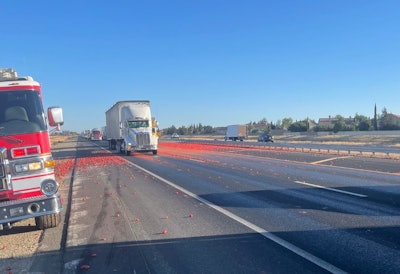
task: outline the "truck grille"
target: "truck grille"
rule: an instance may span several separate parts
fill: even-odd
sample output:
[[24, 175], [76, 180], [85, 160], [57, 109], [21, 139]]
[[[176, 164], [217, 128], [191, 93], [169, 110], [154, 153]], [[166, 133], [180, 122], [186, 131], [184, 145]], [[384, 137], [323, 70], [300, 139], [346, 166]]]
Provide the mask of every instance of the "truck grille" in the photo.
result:
[[1, 163], [0, 166], [0, 192], [4, 191], [5, 189], [6, 191], [7, 182], [5, 178], [5, 171], [3, 163]]
[[149, 133], [141, 133], [136, 135], [136, 142], [138, 146], [146, 146], [150, 144], [150, 138]]
[[5, 167], [7, 156], [7, 151], [5, 148], [1, 147], [0, 150], [0, 191], [6, 190], [7, 185], [6, 180], [6, 176]]

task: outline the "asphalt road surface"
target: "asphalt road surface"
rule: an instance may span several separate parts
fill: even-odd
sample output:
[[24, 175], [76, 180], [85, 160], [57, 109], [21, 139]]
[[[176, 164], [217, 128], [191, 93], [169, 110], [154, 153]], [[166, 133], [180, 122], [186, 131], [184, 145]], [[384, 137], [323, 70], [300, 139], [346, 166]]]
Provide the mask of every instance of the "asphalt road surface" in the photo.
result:
[[70, 159], [71, 177], [66, 179], [64, 212], [65, 224], [58, 228], [45, 231], [41, 238], [37, 253], [32, 257], [29, 272], [34, 273], [326, 273], [400, 273], [400, 173], [399, 162], [395, 160], [264, 150], [260, 148], [238, 148], [175, 142], [161, 142], [158, 155], [133, 153], [133, 156], [123, 156], [114, 151], [109, 151], [105, 141], [93, 142], [80, 139], [63, 145], [54, 150], [54, 156], [59, 160]]

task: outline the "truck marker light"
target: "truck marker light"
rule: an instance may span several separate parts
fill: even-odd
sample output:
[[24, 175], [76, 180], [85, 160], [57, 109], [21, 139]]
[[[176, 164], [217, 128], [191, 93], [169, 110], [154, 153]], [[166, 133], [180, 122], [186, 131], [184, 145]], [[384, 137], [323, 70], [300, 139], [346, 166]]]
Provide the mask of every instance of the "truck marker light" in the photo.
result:
[[38, 155], [40, 154], [40, 150], [39, 146], [33, 146], [29, 147], [25, 147], [15, 148], [11, 149], [11, 153], [13, 158], [16, 158], [25, 157]]
[[46, 160], [44, 163], [44, 167], [47, 168], [54, 168], [55, 164], [55, 161], [52, 159], [48, 159], [50, 160]]
[[82, 270], [86, 270], [90, 269], [90, 265], [83, 265], [79, 268]]
[[35, 155], [40, 153], [38, 147], [34, 146], [36, 147], [28, 147], [26, 150], [28, 155]]
[[12, 157], [15, 158], [22, 157], [26, 155], [25, 152], [25, 150], [23, 149], [15, 149], [13, 150], [12, 151]]

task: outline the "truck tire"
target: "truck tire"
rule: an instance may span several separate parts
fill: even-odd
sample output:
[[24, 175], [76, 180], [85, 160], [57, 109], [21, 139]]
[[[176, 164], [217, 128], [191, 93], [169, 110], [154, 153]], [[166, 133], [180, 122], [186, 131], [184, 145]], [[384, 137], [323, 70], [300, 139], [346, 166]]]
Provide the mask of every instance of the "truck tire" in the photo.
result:
[[152, 151], [153, 155], [157, 155], [157, 150], [154, 150]]
[[45, 229], [57, 227], [60, 222], [60, 213], [56, 213], [54, 214], [46, 215], [38, 217], [35, 218], [35, 223], [37, 228], [41, 230], [45, 230]]

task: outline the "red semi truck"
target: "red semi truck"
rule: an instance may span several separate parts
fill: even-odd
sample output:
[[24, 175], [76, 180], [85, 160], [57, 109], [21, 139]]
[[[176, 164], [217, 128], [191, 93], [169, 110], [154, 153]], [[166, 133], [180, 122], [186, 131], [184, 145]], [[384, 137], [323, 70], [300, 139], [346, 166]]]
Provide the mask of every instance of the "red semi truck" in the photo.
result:
[[55, 163], [52, 157], [50, 143], [48, 125], [59, 128], [63, 123], [62, 109], [58, 107], [48, 107], [46, 119], [44, 111], [40, 84], [31, 77], [19, 77], [14, 69], [0, 69], [0, 230], [12, 227], [13, 223], [26, 219], [33, 218], [38, 229], [45, 229], [55, 227], [59, 224], [62, 207], [60, 195], [58, 191], [59, 185], [55, 179], [54, 167]]

